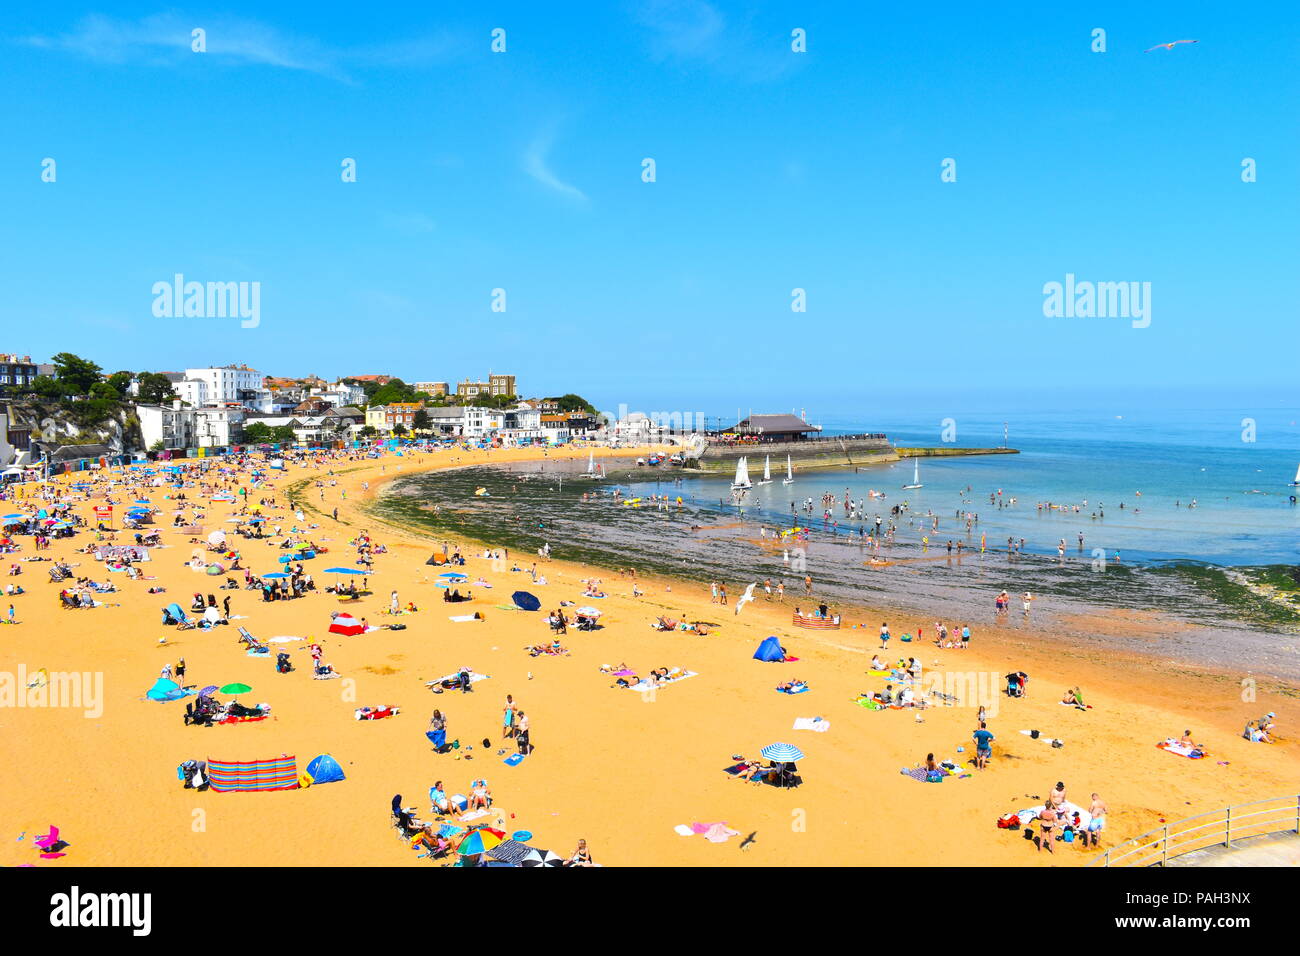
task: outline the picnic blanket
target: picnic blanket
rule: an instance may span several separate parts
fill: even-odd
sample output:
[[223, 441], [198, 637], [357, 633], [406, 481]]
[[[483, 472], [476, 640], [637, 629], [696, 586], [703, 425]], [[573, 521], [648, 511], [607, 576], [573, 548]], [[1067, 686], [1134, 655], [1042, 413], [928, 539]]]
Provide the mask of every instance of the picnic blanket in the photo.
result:
[[795, 719], [794, 724], [792, 729], [799, 730], [809, 730], [821, 733], [829, 731], [830, 727], [830, 722], [820, 717], [800, 717]]

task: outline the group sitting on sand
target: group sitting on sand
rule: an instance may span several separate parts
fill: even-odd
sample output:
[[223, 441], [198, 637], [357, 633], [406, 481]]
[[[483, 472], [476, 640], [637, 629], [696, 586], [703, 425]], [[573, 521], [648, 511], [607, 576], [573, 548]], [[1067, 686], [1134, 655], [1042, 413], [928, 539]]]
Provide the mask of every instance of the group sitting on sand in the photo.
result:
[[1257, 720], [1248, 722], [1242, 734], [1244, 738], [1252, 742], [1274, 742], [1273, 734], [1275, 727], [1274, 721], [1276, 716], [1274, 712], [1270, 712]]

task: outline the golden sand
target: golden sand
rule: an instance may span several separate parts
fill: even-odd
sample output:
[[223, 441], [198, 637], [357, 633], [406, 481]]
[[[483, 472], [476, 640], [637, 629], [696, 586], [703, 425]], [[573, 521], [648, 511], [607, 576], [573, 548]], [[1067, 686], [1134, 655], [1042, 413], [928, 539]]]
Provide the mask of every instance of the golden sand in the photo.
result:
[[[170, 530], [173, 503], [153, 492], [163, 544], [141, 568], [157, 580], [132, 582], [73, 550], [94, 538], [85, 531], [43, 553], [79, 562], [77, 573], [116, 583], [103, 608], [61, 611], [44, 563], [25, 563], [16, 627], [0, 627], [0, 671], [88, 671], [104, 674], [104, 713], [92, 718], [75, 709], [0, 708], [0, 865], [428, 865], [398, 840], [388, 821], [393, 794], [427, 812], [427, 789], [438, 778], [450, 793], [466, 793], [473, 777], [487, 778], [506, 830], [529, 829], [534, 844], [568, 855], [581, 837], [604, 865], [970, 864], [1078, 866], [1096, 855], [1059, 843], [1054, 858], [994, 824], [998, 814], [1028, 807], [1062, 779], [1072, 801], [1086, 806], [1095, 790], [1110, 804], [1105, 846], [1169, 821], [1236, 803], [1300, 792], [1300, 767], [1294, 743], [1252, 744], [1239, 737], [1244, 722], [1272, 709], [1284, 734], [1294, 735], [1300, 715], [1294, 688], [1266, 687], [1245, 702], [1239, 676], [1190, 673], [1143, 656], [1140, 636], [1131, 655], [1097, 654], [1054, 642], [1050, 634], [977, 626], [968, 652], [893, 641], [890, 656], [915, 654], [939, 672], [1031, 673], [1027, 699], [999, 697], [991, 768], [933, 786], [899, 775], [933, 751], [939, 758], [970, 758], [974, 711], [966, 706], [925, 710], [872, 712], [853, 703], [857, 693], [884, 684], [865, 674], [881, 613], [845, 609], [843, 630], [818, 632], [790, 628], [791, 592], [783, 606], [760, 598], [736, 616], [696, 584], [640, 579], [645, 596], [634, 599], [629, 577], [561, 561], [537, 561], [545, 586], [471, 556], [464, 572], [492, 583], [472, 604], [445, 605], [426, 561], [435, 538], [385, 526], [363, 509], [384, 481], [421, 469], [539, 459], [539, 450], [456, 451], [291, 469], [273, 482], [279, 520], [288, 529], [287, 487], [338, 473], [323, 502], [310, 483], [303, 491], [313, 538], [331, 551], [307, 564], [320, 589], [334, 580], [319, 569], [354, 560], [348, 540], [363, 527], [389, 551], [377, 557], [372, 596], [345, 607], [321, 590], [303, 599], [264, 604], [257, 591], [231, 591], [234, 615], [261, 640], [284, 634], [316, 640], [346, 680], [313, 681], [305, 642], [289, 644], [297, 671], [278, 676], [271, 661], [245, 656], [234, 626], [178, 632], [160, 625], [160, 607], [211, 591], [220, 580], [190, 571], [188, 538]], [[276, 793], [199, 793], [181, 788], [175, 769], [185, 758], [246, 760], [296, 754], [300, 770], [316, 754], [332, 753], [348, 776], [344, 782]], [[164, 664], [187, 660], [186, 684], [251, 684], [243, 703], [270, 702], [271, 720], [206, 729], [182, 725], [183, 702], [155, 703], [143, 697]], [[522, 648], [551, 639], [542, 615], [496, 609], [519, 587], [536, 593], [547, 611], [566, 599], [583, 605], [581, 578], [604, 579], [603, 630], [564, 636], [570, 656], [531, 658]], [[723, 772], [734, 752], [751, 757], [773, 740], [803, 748], [802, 787], [788, 791], [737, 781]], [[598, 667], [623, 661], [643, 675], [654, 666], [682, 666], [700, 675], [662, 688], [650, 698], [618, 688]], [[529, 715], [535, 752], [516, 768], [502, 764], [501, 715], [507, 692]], [[449, 738], [473, 747], [471, 760], [433, 754], [423, 731], [435, 706], [449, 716]], [[408, 626], [349, 638], [326, 634], [331, 610]], [[432, 694], [423, 683], [465, 665], [491, 675], [469, 694]], [[1213, 755], [1196, 762], [1160, 752], [1154, 744], [1187, 728]], [[661, 614], [722, 623], [710, 637], [653, 631], [650, 622]], [[722, 845], [674, 833], [674, 825], [724, 821], [741, 835]], [[30, 841], [52, 823], [71, 844], [61, 861], [39, 861]], [[231, 537], [255, 574], [274, 569], [279, 549]], [[750, 656], [768, 634], [777, 634], [798, 663], [764, 664]], [[400, 705], [396, 719], [356, 721], [356, 706]], [[421, 610], [395, 619], [381, 613], [393, 589]], [[1080, 711], [1058, 704], [1063, 688], [1081, 684], [1092, 710]], [[800, 696], [778, 695], [773, 687], [792, 676], [807, 679], [813, 690]], [[826, 734], [791, 729], [796, 716], [830, 720]], [[223, 527], [233, 505], [209, 506], [204, 529]], [[1061, 750], [1017, 733], [1023, 727], [1065, 740]], [[476, 609], [486, 620], [458, 625], [447, 618]], [[933, 623], [891, 619], [894, 635]], [[35, 553], [26, 537], [5, 565]], [[734, 599], [748, 581], [740, 569], [728, 585]], [[459, 541], [467, 556], [483, 548]]]

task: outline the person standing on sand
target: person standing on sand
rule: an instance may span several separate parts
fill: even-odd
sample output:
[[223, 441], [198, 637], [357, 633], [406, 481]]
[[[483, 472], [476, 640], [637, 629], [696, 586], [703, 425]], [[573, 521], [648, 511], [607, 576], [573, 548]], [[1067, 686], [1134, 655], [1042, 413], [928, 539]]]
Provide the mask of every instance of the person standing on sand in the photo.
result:
[[976, 767], [981, 770], [986, 768], [987, 761], [991, 756], [991, 744], [995, 737], [987, 728], [985, 721], [981, 719], [977, 729], [972, 736], [976, 743]]
[[724, 606], [728, 605], [726, 585], [724, 584], [719, 586], [719, 603]]
[[1054, 852], [1053, 841], [1053, 834], [1059, 814], [1053, 808], [1051, 800], [1047, 800], [1044, 805], [1043, 809], [1038, 812], [1037, 819], [1039, 823], [1041, 833], [1034, 838], [1034, 842], [1039, 852], [1045, 844], [1050, 854]]
[[881, 649], [887, 649], [890, 635], [887, 623], [882, 623], [880, 631]]
[[530, 725], [529, 719], [523, 710], [517, 710], [518, 719], [516, 739], [517, 737], [518, 752], [522, 755], [527, 755], [531, 752], [530, 733], [529, 729]]
[[515, 714], [516, 708], [512, 696], [508, 694], [506, 698], [503, 714], [503, 738], [511, 738], [515, 733]]
[[1089, 811], [1091, 819], [1084, 836], [1083, 845], [1095, 847], [1099, 846], [1100, 832], [1104, 829], [1107, 806], [1097, 793], [1092, 793]]

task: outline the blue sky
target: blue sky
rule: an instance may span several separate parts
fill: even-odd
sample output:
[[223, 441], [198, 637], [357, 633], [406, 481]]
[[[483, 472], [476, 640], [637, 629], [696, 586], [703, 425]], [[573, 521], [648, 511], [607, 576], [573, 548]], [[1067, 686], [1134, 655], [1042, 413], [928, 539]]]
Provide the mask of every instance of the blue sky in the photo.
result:
[[[243, 360], [273, 374], [389, 372], [414, 381], [514, 371], [528, 394], [580, 390], [606, 409], [867, 409], [912, 402], [1038, 405], [1046, 392], [1086, 406], [1136, 387], [1157, 396], [1201, 390], [1293, 396], [1297, 301], [1299, 15], [1282, 4], [1241, 9], [1220, 4], [972, 4], [966, 12], [857, 4], [638, 2], [449, 3], [380, 7], [310, 4], [187, 6], [55, 4], [11, 9], [2, 34], [7, 78], [0, 149], [4, 351], [85, 353], [109, 369], [164, 369]], [[1126, 320], [1044, 318], [1042, 286], [1069, 273], [1082, 279], [1152, 283], [1152, 325], [1136, 330]], [[236, 319], [154, 318], [151, 286], [180, 272], [189, 280], [261, 282], [261, 326], [242, 330]], [[806, 29], [808, 53], [790, 52], [790, 31]], [[1187, 37], [1201, 42], [1144, 54], [1151, 44]], [[192, 28], [207, 30], [207, 53], [190, 52]], [[57, 160], [57, 183], [40, 182], [42, 158]], [[807, 289], [807, 313], [790, 311], [792, 288]], [[357, 159], [357, 183], [340, 182], [343, 158]], [[1091, 53], [1091, 30], [1106, 29], [1107, 53]], [[957, 183], [940, 182], [940, 162], [956, 159]], [[656, 159], [657, 183], [641, 182], [642, 158]], [[1244, 157], [1258, 162], [1258, 182], [1240, 181]], [[492, 54], [490, 31], [505, 28], [507, 52]], [[492, 289], [506, 289], [507, 312], [490, 311]]]

